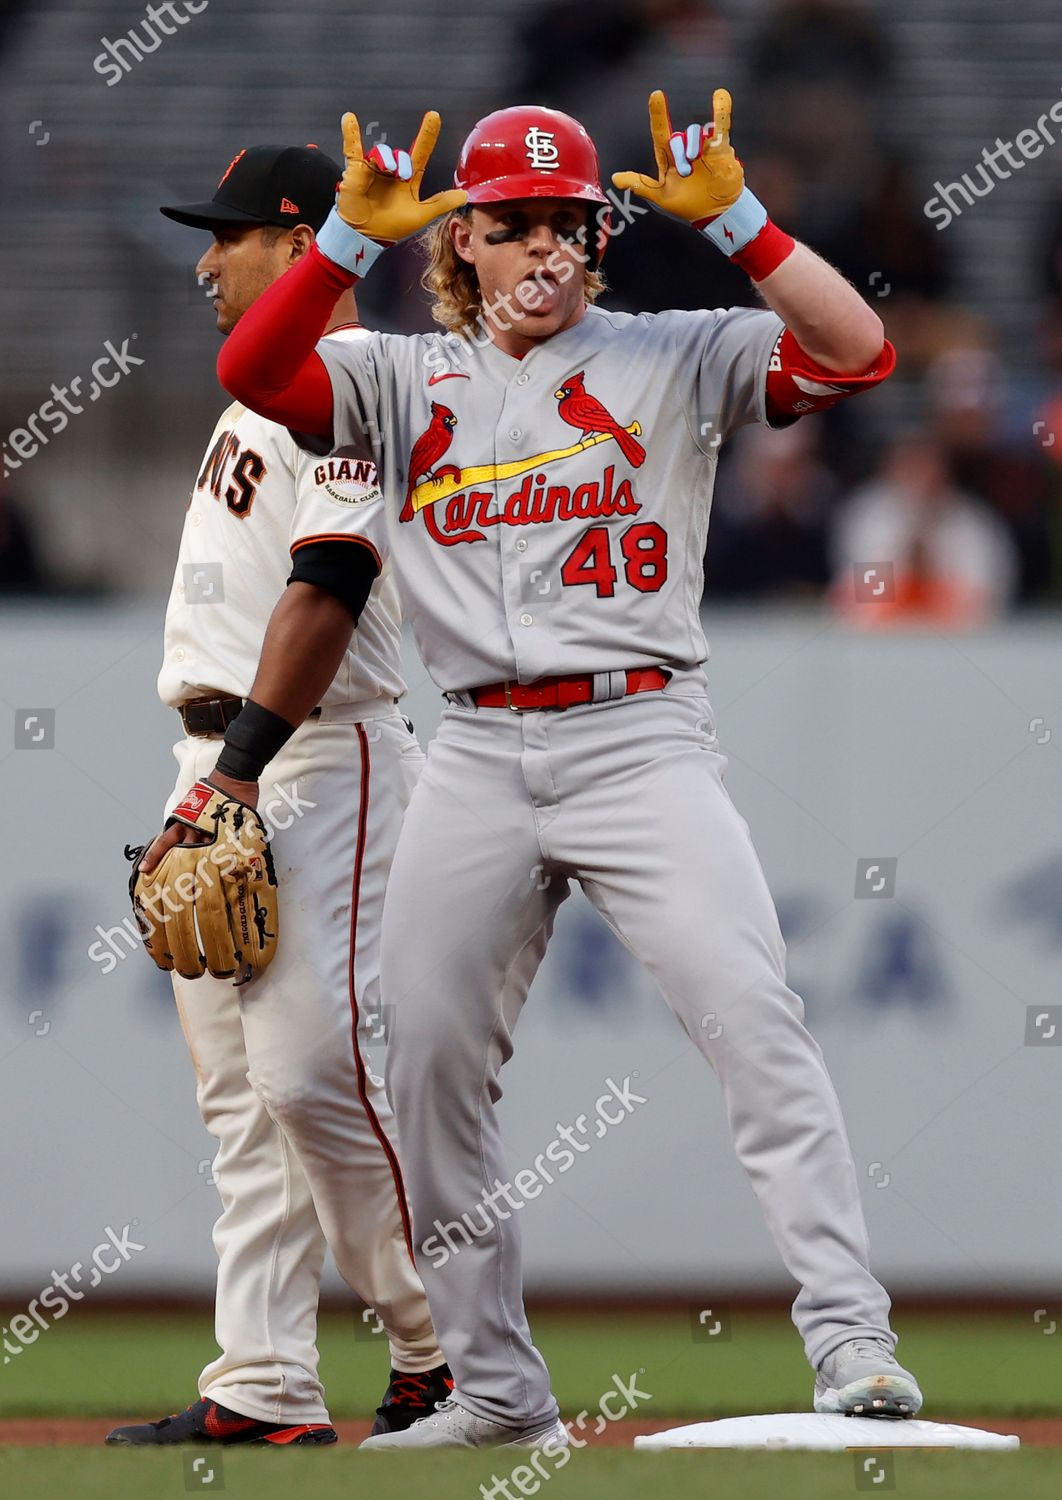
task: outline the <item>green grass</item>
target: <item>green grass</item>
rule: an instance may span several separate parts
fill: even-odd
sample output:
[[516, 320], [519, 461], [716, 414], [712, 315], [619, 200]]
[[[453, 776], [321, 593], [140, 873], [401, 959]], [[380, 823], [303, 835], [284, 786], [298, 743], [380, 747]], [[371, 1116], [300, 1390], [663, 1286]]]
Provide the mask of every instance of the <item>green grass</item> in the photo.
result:
[[[729, 1340], [694, 1342], [689, 1317], [679, 1312], [631, 1316], [542, 1316], [533, 1320], [536, 1339], [551, 1367], [554, 1390], [566, 1417], [598, 1410], [598, 1402], [617, 1376], [625, 1380], [636, 1374], [638, 1387], [652, 1397], [636, 1414], [693, 1419], [775, 1410], [807, 1410], [812, 1382], [798, 1339], [785, 1316], [735, 1312]], [[0, 1370], [0, 1416], [159, 1416], [193, 1400], [198, 1369], [216, 1353], [209, 1318], [201, 1313], [111, 1313], [76, 1309]], [[1046, 1338], [1029, 1317], [1016, 1313], [977, 1317], [937, 1315], [900, 1318], [901, 1355], [917, 1373], [927, 1396], [926, 1415], [935, 1418], [1062, 1414], [1062, 1337]], [[328, 1314], [321, 1323], [321, 1371], [334, 1417], [364, 1416], [375, 1406], [386, 1380], [387, 1352], [382, 1340], [354, 1336], [353, 1315]]]
[[[515, 1465], [495, 1454], [392, 1458], [342, 1448], [329, 1451], [225, 1452], [221, 1465], [213, 1453], [214, 1481], [205, 1487], [186, 1474], [185, 1453], [26, 1449], [0, 1450], [0, 1494], [39, 1500], [178, 1500], [185, 1495], [223, 1493], [255, 1500], [288, 1500], [303, 1494], [318, 1500], [415, 1500], [480, 1500], [482, 1484], [491, 1489], [493, 1475], [509, 1475]], [[655, 1455], [616, 1451], [582, 1452], [537, 1489], [551, 1500], [628, 1500], [714, 1497], [729, 1500], [850, 1500], [857, 1495], [854, 1455], [700, 1453]], [[895, 1454], [894, 1491], [905, 1500], [997, 1500], [1006, 1493], [1021, 1494], [1024, 1500], [1054, 1500], [1059, 1490], [1058, 1455], [1044, 1449], [1010, 1454]], [[520, 1475], [529, 1495], [534, 1477]], [[507, 1495], [517, 1498], [521, 1490], [510, 1482]]]

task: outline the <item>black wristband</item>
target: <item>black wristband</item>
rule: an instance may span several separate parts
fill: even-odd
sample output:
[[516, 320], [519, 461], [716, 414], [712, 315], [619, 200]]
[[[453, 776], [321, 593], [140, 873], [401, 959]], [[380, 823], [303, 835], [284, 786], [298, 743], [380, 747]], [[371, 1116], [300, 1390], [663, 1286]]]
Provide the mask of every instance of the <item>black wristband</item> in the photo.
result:
[[224, 744], [215, 769], [222, 774], [237, 780], [257, 782], [263, 770], [295, 732], [295, 727], [279, 715], [249, 699], [226, 731]]

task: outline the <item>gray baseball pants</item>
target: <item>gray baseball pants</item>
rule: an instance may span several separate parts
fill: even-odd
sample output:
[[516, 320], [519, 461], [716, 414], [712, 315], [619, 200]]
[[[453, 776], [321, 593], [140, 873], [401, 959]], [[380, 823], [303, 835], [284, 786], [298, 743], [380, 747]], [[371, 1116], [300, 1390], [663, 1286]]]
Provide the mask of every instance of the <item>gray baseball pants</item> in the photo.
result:
[[[786, 1268], [800, 1286], [792, 1313], [813, 1367], [849, 1337], [883, 1337], [892, 1345], [887, 1294], [868, 1269], [868, 1241], [852, 1157], [838, 1101], [817, 1045], [803, 1024], [803, 1004], [785, 982], [783, 939], [747, 826], [729, 799], [703, 673], [679, 672], [665, 690], [558, 711], [448, 708], [405, 816], [384, 905], [381, 989], [396, 1010], [388, 1077], [412, 1212], [415, 1250], [440, 1344], [455, 1376], [455, 1398], [472, 1412], [518, 1429], [548, 1423], [557, 1413], [544, 1360], [532, 1343], [523, 1303], [519, 1214], [489, 1214], [483, 1196], [508, 1179], [496, 1112], [502, 1067], [512, 1054], [514, 1026], [570, 881], [575, 879], [615, 933], [653, 975], [665, 999], [721, 1082], [734, 1147], [762, 1207]], [[455, 1224], [442, 1255], [437, 1225]]]

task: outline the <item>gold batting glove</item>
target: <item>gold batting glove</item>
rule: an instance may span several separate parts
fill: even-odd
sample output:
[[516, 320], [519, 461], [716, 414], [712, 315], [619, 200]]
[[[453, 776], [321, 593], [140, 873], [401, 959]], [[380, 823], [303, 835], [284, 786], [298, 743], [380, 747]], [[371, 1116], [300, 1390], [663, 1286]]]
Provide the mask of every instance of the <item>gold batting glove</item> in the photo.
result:
[[[730, 143], [732, 100], [728, 91], [720, 88], [713, 93], [713, 121], [711, 125], [692, 124], [682, 133], [672, 127], [666, 96], [658, 89], [649, 98], [650, 125], [658, 176], [654, 177], [634, 172], [615, 173], [612, 180], [617, 189], [630, 191], [663, 212], [684, 221], [708, 235], [728, 256], [739, 252], [762, 228], [767, 219], [766, 212], [745, 185], [743, 168]], [[725, 215], [727, 222], [713, 233], [715, 222]]]
[[342, 121], [345, 170], [338, 189], [336, 206], [318, 235], [317, 246], [328, 259], [362, 277], [384, 248], [423, 229], [436, 218], [466, 203], [467, 194], [460, 190], [442, 191], [423, 201], [419, 195], [424, 173], [440, 133], [441, 119], [436, 111], [427, 111], [409, 151], [395, 150], [381, 141], [365, 154], [359, 123], [354, 113], [345, 114]]

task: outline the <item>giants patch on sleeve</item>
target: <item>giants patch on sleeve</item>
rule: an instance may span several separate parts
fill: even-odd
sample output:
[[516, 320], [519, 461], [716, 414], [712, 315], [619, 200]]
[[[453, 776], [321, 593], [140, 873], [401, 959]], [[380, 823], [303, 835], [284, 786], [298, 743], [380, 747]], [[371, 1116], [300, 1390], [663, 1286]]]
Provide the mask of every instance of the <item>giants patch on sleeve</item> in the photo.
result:
[[895, 368], [896, 356], [894, 347], [887, 339], [880, 354], [870, 366], [861, 372], [850, 374], [830, 370], [820, 364], [803, 350], [789, 329], [784, 329], [775, 346], [768, 367], [766, 383], [767, 411], [769, 420], [801, 416], [827, 409], [846, 397], [871, 388], [888, 378]]
[[369, 459], [334, 455], [318, 464], [314, 470], [314, 483], [323, 493], [336, 502], [349, 505], [358, 505], [381, 497], [376, 465]]

